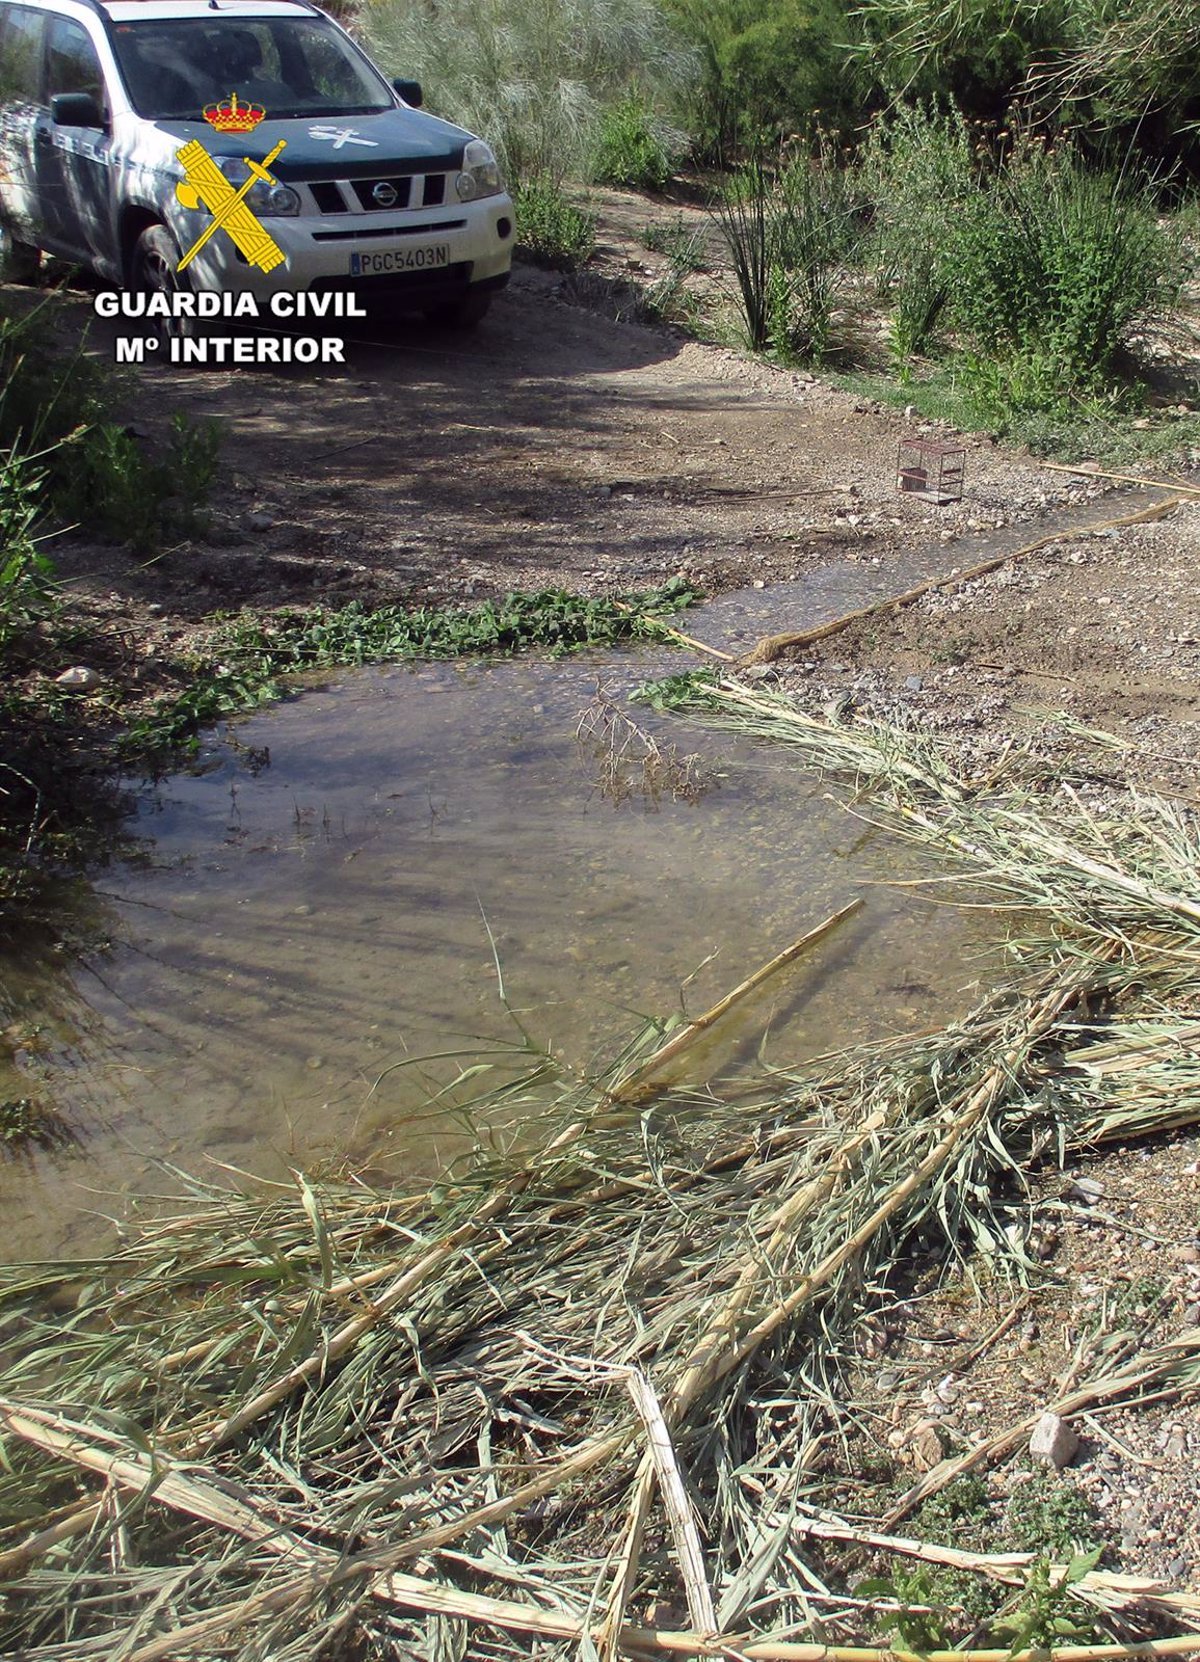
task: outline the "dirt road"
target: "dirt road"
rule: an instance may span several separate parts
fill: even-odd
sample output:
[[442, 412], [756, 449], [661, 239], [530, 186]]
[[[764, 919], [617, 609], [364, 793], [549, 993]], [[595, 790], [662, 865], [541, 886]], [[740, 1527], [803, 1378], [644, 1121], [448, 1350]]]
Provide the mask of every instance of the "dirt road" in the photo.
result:
[[[790, 576], [834, 551], [885, 560], [895, 548], [1011, 523], [1080, 497], [1083, 487], [980, 442], [970, 445], [965, 502], [942, 510], [895, 493], [896, 441], [909, 427], [901, 413], [861, 402], [810, 377], [751, 362], [731, 351], [611, 319], [567, 302], [563, 279], [522, 268], [477, 334], [457, 337], [414, 324], [384, 344], [354, 343], [345, 372], [144, 372], [132, 414], [152, 419], [177, 406], [226, 425], [225, 464], [210, 536], [121, 581], [125, 601], [155, 600], [192, 617], [215, 607], [322, 599], [453, 599], [547, 585], [592, 591], [623, 588], [683, 571], [716, 588]], [[74, 539], [57, 551], [63, 570], [81, 577], [120, 563]]]

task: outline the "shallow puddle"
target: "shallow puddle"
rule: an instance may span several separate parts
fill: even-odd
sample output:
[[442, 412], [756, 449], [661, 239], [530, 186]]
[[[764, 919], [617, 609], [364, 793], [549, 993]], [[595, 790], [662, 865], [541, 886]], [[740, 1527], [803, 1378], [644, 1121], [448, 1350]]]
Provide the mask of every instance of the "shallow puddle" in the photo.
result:
[[642, 1014], [697, 1013], [849, 898], [864, 896], [861, 912], [723, 1026], [696, 1065], [718, 1074], [765, 1056], [780, 1065], [859, 1039], [926, 1024], [966, 1005], [994, 925], [880, 883], [915, 871], [910, 854], [838, 807], [782, 754], [630, 710], [665, 745], [696, 752], [716, 779], [693, 800], [645, 799], [635, 766], [619, 806], [599, 788], [603, 760], [575, 734], [600, 678], [617, 698], [644, 676], [685, 667], [678, 657], [608, 654], [560, 660], [354, 671], [235, 726], [233, 737], [207, 746], [200, 767], [145, 794], [138, 820], [146, 857], [98, 878], [112, 948], [76, 966], [27, 965], [4, 971], [0, 1025], [28, 1035], [16, 1089], [46, 1094], [81, 1140], [71, 1151], [27, 1156], [0, 1167], [7, 1256], [81, 1251], [104, 1237], [99, 1217], [121, 1215], [127, 1192], [177, 1188], [162, 1162], [215, 1177], [215, 1161], [269, 1174], [346, 1153], [383, 1171], [431, 1170], [463, 1146], [465, 1133], [445, 1102], [428, 1102], [469, 1053], [519, 1037], [499, 998], [497, 962], [509, 1004], [532, 1039], [581, 1068], [613, 1055]]

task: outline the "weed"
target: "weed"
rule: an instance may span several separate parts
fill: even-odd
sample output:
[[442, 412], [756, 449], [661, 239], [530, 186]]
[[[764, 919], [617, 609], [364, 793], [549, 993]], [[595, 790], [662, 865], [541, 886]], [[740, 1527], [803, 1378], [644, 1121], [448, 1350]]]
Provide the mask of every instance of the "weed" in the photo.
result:
[[942, 115], [927, 105], [901, 109], [872, 128], [858, 165], [858, 180], [869, 204], [872, 222], [872, 251], [880, 293], [891, 299], [890, 342], [894, 358], [901, 364], [926, 348], [946, 307], [953, 286], [952, 229], [962, 204], [976, 187], [976, 169], [966, 125], [957, 114]]
[[643, 703], [659, 711], [679, 710], [693, 706], [698, 695], [703, 696], [706, 690], [719, 684], [719, 676], [714, 670], [698, 669], [641, 683], [631, 689], [630, 700], [634, 703]]
[[629, 189], [662, 191], [670, 181], [685, 147], [683, 135], [668, 129], [639, 97], [631, 96], [623, 99], [605, 111], [601, 120], [593, 170], [594, 177], [601, 182]]
[[1094, 1568], [1100, 1556], [1100, 1548], [1091, 1552], [1074, 1554], [1061, 1574], [1054, 1574], [1049, 1557], [1039, 1558], [1031, 1568], [1025, 1585], [991, 1623], [995, 1635], [1009, 1642], [1012, 1655], [1031, 1649], [1064, 1644], [1086, 1644], [1094, 1641], [1099, 1632], [1095, 1618], [1071, 1598], [1070, 1589]]
[[33, 1147], [45, 1150], [67, 1146], [76, 1140], [64, 1121], [53, 1108], [28, 1096], [0, 1100], [0, 1151], [11, 1156]]
[[0, 662], [14, 637], [23, 633], [50, 609], [54, 592], [53, 573], [50, 561], [40, 553], [32, 531], [41, 510], [41, 492], [45, 482], [44, 474], [36, 470], [28, 459], [11, 450], [0, 456]]
[[979, 190], [962, 207], [953, 241], [955, 317], [975, 347], [964, 361], [966, 376], [987, 409], [1048, 410], [1072, 395], [1097, 396], [1110, 380], [1115, 356], [1135, 332], [1166, 313], [1178, 293], [1178, 264], [1170, 237], [1158, 225], [1148, 188], [1086, 169], [1070, 152], [1053, 155], [1029, 144], [1002, 170], [989, 190]]
[[668, 258], [672, 271], [684, 275], [708, 270], [708, 258], [704, 233], [702, 227], [689, 225], [682, 215], [673, 220], [650, 222], [643, 230], [641, 239], [645, 247]]
[[784, 362], [821, 359], [832, 346], [835, 318], [845, 299], [847, 269], [858, 241], [857, 202], [851, 177], [829, 158], [801, 156], [773, 174], [758, 159], [736, 175], [724, 194], [716, 213], [728, 245], [742, 303], [748, 341], [753, 350], [772, 350]]
[[986, 1482], [976, 1474], [963, 1474], [923, 1503], [915, 1515], [915, 1529], [921, 1540], [981, 1549], [988, 1545], [992, 1513]]
[[949, 1613], [939, 1585], [939, 1576], [923, 1567], [909, 1568], [897, 1566], [889, 1577], [868, 1578], [854, 1587], [854, 1597], [885, 1600], [896, 1606], [876, 1613], [875, 1624], [883, 1633], [896, 1635], [900, 1648], [919, 1655], [949, 1648], [953, 1641], [948, 1619]]
[[560, 185], [549, 175], [538, 175], [514, 188], [518, 250], [533, 263], [553, 269], [573, 271], [586, 262], [595, 248], [596, 216], [571, 204]]
[[1068, 1479], [1049, 1473], [1038, 1473], [1014, 1488], [1005, 1511], [1006, 1534], [1019, 1550], [1048, 1553], [1055, 1561], [1065, 1561], [1079, 1550], [1090, 1550], [1099, 1546], [1098, 1515], [1090, 1500]]

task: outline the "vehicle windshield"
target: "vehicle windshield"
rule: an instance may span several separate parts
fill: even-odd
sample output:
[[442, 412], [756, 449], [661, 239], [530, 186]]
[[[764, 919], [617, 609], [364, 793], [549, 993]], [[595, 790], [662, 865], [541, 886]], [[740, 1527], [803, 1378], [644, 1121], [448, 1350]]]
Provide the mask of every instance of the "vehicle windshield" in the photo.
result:
[[265, 108], [267, 118], [365, 114], [394, 107], [394, 100], [384, 79], [351, 47], [338, 29], [320, 17], [221, 18], [219, 14], [210, 17], [122, 22], [112, 30], [116, 55], [131, 99], [139, 114], [149, 119], [200, 119], [205, 106], [228, 99], [231, 93]]

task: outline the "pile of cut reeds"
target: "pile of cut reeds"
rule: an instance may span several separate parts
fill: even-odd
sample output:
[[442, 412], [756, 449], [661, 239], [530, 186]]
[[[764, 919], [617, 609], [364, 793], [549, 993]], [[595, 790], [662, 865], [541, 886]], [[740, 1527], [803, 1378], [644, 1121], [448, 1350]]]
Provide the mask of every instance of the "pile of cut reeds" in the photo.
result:
[[[521, 1084], [502, 1074], [505, 1112], [540, 1129], [536, 1153], [480, 1153], [428, 1191], [384, 1192], [353, 1179], [200, 1191], [103, 1261], [10, 1269], [0, 1282], [1, 1584], [3, 1649], [42, 1659], [480, 1658], [697, 1655], [862, 1662], [876, 1656], [872, 1608], [820, 1580], [811, 1542], [846, 1527], [811, 1505], [822, 1449], [852, 1414], [841, 1362], [880, 1288], [905, 1262], [983, 1254], [1019, 1278], [1029, 1165], [1200, 1118], [1200, 844], [1193, 821], [1165, 802], [1139, 799], [1103, 820], [1070, 793], [1023, 785], [1019, 757], [1003, 781], [965, 781], [932, 741], [878, 727], [813, 723], [782, 698], [728, 682], [696, 695], [710, 715], [797, 747], [800, 763], [856, 780], [859, 807], [953, 858], [957, 885], [1022, 919], [1009, 979], [945, 1031], [882, 1043], [725, 1089], [660, 1085], [661, 1070], [685, 1060], [690, 1036], [650, 1027], [603, 1077], [581, 1078], [538, 1056]], [[1063, 1662], [1117, 1654], [1152, 1634], [1145, 1655], [1200, 1653], [1200, 1604], [1176, 1589], [1093, 1570], [1070, 1588], [1113, 1638], [1062, 1650]], [[1200, 1331], [1076, 1383], [1064, 1413], [1107, 1401], [1200, 1392]], [[480, 1113], [494, 1120], [487, 1061], [469, 1075]], [[978, 1560], [978, 1573], [1019, 1580], [1020, 1564]], [[801, 943], [817, 952], [835, 917]]]

